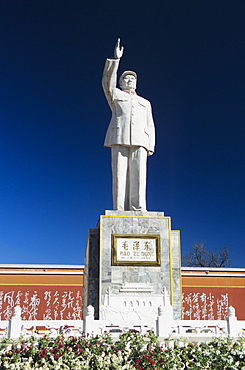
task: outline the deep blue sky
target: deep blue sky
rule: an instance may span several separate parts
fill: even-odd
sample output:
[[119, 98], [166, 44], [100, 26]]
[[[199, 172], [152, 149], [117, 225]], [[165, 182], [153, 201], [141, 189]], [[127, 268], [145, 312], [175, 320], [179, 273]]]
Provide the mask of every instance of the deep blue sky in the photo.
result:
[[156, 152], [148, 161], [147, 209], [151, 211], [164, 211], [166, 216], [172, 216], [172, 228], [181, 230], [182, 252], [188, 252], [194, 242], [206, 241], [206, 248], [215, 249], [229, 247], [233, 267], [245, 267], [244, 208], [244, 161], [245, 157], [244, 100], [245, 66], [244, 45], [244, 24], [245, 0], [155, 0], [93, 1], [71, 0], [0, 0], [0, 122], [1, 126], [0, 145], [0, 263], [35, 263], [82, 264], [89, 227], [94, 228], [100, 215], [107, 209], [112, 209], [111, 188], [110, 149], [103, 147], [103, 141], [110, 118], [110, 111], [101, 88], [101, 76], [106, 58], [111, 57], [118, 36], [125, 49], [119, 72], [130, 68], [138, 73], [138, 94], [150, 100], [152, 104], [157, 136]]

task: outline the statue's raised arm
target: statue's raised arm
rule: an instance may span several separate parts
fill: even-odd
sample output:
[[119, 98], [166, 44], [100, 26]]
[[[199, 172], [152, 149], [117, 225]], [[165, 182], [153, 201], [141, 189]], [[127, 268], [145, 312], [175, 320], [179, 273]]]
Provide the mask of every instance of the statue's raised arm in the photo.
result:
[[118, 38], [114, 51], [114, 57], [115, 59], [119, 59], [121, 58], [123, 54], [124, 48], [122, 45], [120, 48], [120, 38]]

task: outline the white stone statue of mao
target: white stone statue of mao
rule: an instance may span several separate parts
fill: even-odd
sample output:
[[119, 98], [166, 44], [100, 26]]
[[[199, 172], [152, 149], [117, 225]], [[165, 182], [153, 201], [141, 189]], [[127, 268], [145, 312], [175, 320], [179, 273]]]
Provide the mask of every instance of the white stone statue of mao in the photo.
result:
[[136, 94], [136, 88], [137, 76], [135, 72], [131, 71], [124, 71], [119, 80], [121, 90], [116, 87], [117, 77], [117, 72], [120, 60], [123, 54], [123, 47], [120, 47], [120, 39], [118, 39], [114, 53], [114, 59], [107, 59], [105, 65], [103, 73], [102, 84], [107, 101], [112, 111], [112, 115], [105, 139], [104, 146], [111, 148], [111, 157], [113, 189], [113, 206], [114, 210], [136, 211], [146, 211], [146, 168], [147, 156], [152, 155], [154, 151], [155, 141], [155, 131], [150, 102]]

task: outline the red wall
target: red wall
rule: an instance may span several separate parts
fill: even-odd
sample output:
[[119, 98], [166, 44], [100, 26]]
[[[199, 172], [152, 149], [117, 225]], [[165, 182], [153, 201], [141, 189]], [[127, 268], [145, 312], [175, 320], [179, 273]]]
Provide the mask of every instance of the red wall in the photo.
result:
[[239, 320], [245, 320], [245, 272], [236, 271], [213, 271], [209, 274], [205, 275], [204, 271], [188, 272], [185, 271], [185, 276], [182, 275], [183, 310], [183, 319], [207, 319], [214, 320], [225, 319], [228, 306], [233, 306], [236, 311], [236, 315]]
[[39, 286], [35, 287], [31, 286], [19, 286], [19, 287], [8, 285], [10, 286], [2, 286], [0, 292], [0, 320], [9, 320], [13, 314], [13, 309], [16, 305], [20, 305], [22, 309], [22, 320], [36, 320], [50, 319], [54, 320], [65, 319], [67, 320], [82, 319], [82, 287], [72, 286], [58, 287], [60, 286]]

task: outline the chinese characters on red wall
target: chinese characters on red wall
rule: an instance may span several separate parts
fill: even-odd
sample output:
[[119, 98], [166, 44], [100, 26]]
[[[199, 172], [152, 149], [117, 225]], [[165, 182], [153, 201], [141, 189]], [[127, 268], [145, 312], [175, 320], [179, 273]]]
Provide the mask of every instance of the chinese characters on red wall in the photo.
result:
[[82, 319], [82, 289], [79, 287], [69, 286], [65, 287], [57, 286], [58, 287], [50, 286], [40, 286], [33, 288], [33, 286], [23, 286], [19, 289], [16, 289], [16, 286], [7, 286], [3, 288], [5, 289], [0, 291], [0, 320], [9, 320], [13, 314], [13, 310], [16, 305], [20, 306], [22, 310], [22, 320], [78, 320]]
[[183, 302], [183, 318], [190, 320], [223, 320], [227, 317], [228, 297], [229, 299], [228, 293], [223, 293], [225, 294], [215, 292], [211, 292], [206, 289], [201, 292], [184, 292], [182, 296]]

